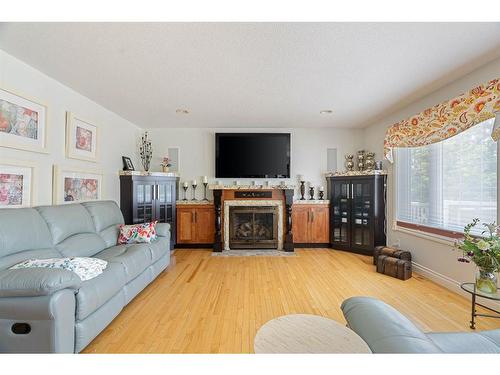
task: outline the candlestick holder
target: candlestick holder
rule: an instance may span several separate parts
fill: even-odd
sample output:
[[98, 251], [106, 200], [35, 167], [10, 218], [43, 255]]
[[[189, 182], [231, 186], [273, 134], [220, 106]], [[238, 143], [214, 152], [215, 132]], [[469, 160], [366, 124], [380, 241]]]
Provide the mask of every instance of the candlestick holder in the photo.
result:
[[207, 190], [208, 182], [205, 182], [203, 183], [204, 187], [204, 197], [203, 201], [210, 201], [207, 198]]
[[308, 200], [314, 200], [314, 187], [312, 186], [310, 186], [309, 191], [310, 199]]
[[188, 200], [187, 197], [187, 193], [186, 193], [188, 189], [188, 186], [183, 186], [184, 194], [184, 196], [183, 201], [187, 201]]
[[305, 181], [300, 181], [300, 192], [301, 196], [300, 200], [305, 200]]
[[192, 187], [193, 191], [193, 195], [192, 200], [194, 201], [198, 200], [196, 198], [196, 191], [197, 185], [193, 184]]
[[324, 200], [324, 191], [319, 191], [319, 200]]

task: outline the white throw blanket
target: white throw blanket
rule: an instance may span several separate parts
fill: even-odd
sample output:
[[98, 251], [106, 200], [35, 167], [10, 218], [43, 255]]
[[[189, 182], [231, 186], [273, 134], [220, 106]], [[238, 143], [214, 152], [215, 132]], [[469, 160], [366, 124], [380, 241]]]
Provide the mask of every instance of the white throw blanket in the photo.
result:
[[83, 282], [99, 276], [107, 266], [107, 262], [98, 258], [82, 257], [67, 257], [65, 258], [33, 259], [26, 260], [9, 268], [11, 269], [42, 268], [58, 268], [71, 271], [77, 274]]

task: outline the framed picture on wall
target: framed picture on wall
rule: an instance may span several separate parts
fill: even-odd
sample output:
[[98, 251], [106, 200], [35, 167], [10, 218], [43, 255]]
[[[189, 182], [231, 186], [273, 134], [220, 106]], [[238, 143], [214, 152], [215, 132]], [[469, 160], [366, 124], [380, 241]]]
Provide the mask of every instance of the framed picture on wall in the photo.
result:
[[98, 143], [98, 127], [76, 116], [72, 112], [67, 112], [66, 121], [66, 156], [70, 158], [96, 162], [98, 157], [97, 147]]
[[102, 200], [102, 188], [103, 174], [97, 171], [85, 171], [57, 166], [54, 166], [53, 175], [53, 204], [60, 204], [98, 200]]
[[11, 162], [0, 161], [0, 209], [5, 208], [16, 208], [29, 207], [34, 204], [33, 192], [34, 171], [34, 165], [19, 164], [16, 162], [9, 163]]
[[46, 106], [29, 99], [13, 93], [4, 89], [0, 89], [0, 146], [45, 153], [47, 152], [46, 144], [47, 130], [47, 111]]

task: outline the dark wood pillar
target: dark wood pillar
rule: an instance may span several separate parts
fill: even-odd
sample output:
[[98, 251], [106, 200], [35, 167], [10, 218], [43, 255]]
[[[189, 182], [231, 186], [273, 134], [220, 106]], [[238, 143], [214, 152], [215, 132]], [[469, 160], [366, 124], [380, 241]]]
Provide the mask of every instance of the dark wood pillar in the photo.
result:
[[221, 231], [222, 221], [222, 204], [221, 200], [222, 194], [222, 190], [218, 189], [213, 191], [214, 202], [215, 208], [215, 239], [213, 247], [213, 251], [220, 252], [223, 250], [222, 230]]
[[285, 196], [285, 223], [286, 221], [285, 236], [283, 246], [284, 251], [294, 252], [294, 248], [292, 228], [292, 207], [293, 201], [294, 191], [295, 190], [291, 189], [284, 190]]

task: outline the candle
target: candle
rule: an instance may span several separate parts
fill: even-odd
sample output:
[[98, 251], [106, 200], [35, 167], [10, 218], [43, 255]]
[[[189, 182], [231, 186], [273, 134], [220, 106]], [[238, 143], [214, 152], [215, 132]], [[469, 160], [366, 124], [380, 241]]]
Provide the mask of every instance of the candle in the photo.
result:
[[218, 180], [217, 183], [218, 186], [222, 186], [223, 184], [221, 180]]
[[207, 176], [203, 176], [203, 183], [208, 183], [208, 177]]
[[324, 187], [322, 186], [321, 186], [318, 188], [320, 189], [318, 190], [323, 192], [324, 191]]
[[193, 180], [192, 183], [193, 186], [196, 186], [197, 185], [197, 181], [195, 180]]
[[300, 175], [297, 176], [299, 181], [304, 181], [304, 179], [303, 175], [298, 174]]
[[184, 181], [183, 185], [184, 187], [188, 187], [188, 182], [186, 181]]

